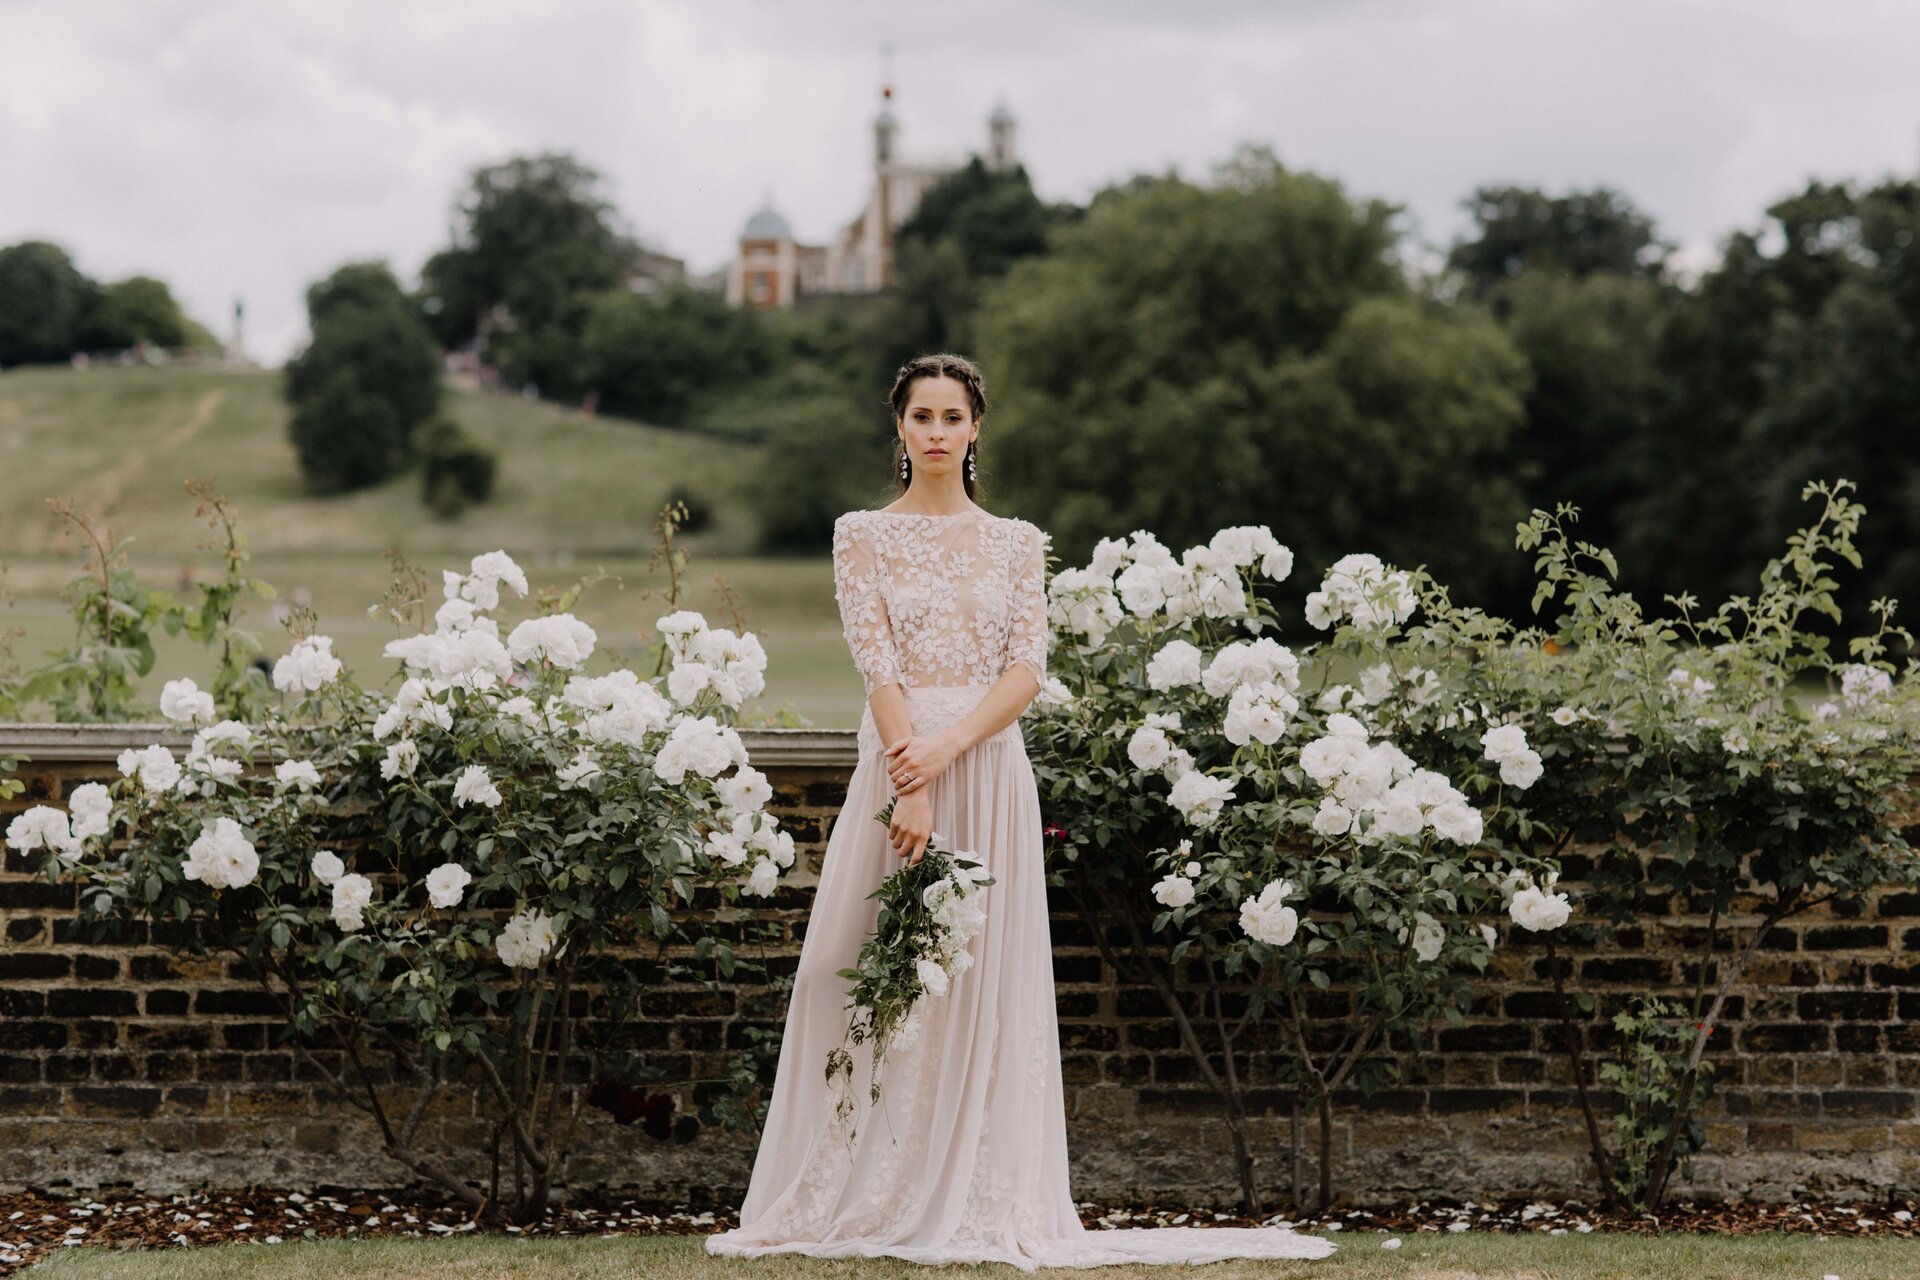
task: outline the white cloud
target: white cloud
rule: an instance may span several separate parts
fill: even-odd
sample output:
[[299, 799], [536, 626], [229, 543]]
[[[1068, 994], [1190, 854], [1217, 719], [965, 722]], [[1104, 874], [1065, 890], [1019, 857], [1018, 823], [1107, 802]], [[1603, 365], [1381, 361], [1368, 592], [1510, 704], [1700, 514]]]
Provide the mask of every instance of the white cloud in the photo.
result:
[[250, 347], [277, 360], [303, 340], [303, 288], [349, 258], [387, 257], [407, 279], [446, 239], [451, 203], [470, 168], [536, 149], [567, 149], [601, 170], [632, 231], [703, 270], [723, 263], [741, 224], [768, 189], [801, 237], [821, 239], [854, 213], [864, 196], [881, 40], [895, 42], [896, 107], [907, 151], [958, 154], [980, 145], [992, 101], [1004, 93], [1020, 120], [1022, 151], [1044, 195], [1081, 200], [1106, 183], [1171, 166], [1198, 177], [1242, 141], [1269, 141], [1287, 163], [1338, 175], [1353, 192], [1406, 203], [1421, 235], [1444, 243], [1460, 227], [1459, 201], [1479, 182], [1618, 186], [1649, 211], [1697, 264], [1720, 237], [1811, 176], [1874, 178], [1920, 160], [1920, 87], [1903, 54], [1920, 43], [1920, 7], [1884, 0], [1834, 7], [1786, 0], [1326, 0], [1311, 4], [989, 0], [931, 10], [878, 0], [569, 0], [394, 4], [360, 0], [0, 1], [0, 244], [39, 234], [62, 242], [103, 279], [144, 271], [167, 278], [197, 316], [224, 332], [233, 297], [248, 299]]

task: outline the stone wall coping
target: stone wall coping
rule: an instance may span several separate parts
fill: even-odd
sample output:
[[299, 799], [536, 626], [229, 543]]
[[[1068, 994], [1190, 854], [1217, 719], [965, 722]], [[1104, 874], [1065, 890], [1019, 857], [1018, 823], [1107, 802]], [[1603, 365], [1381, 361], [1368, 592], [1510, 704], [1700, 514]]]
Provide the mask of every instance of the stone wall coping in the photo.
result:
[[[35, 762], [94, 762], [115, 760], [123, 750], [161, 743], [184, 752], [193, 735], [169, 722], [75, 723], [0, 722], [0, 758], [16, 756]], [[802, 728], [742, 728], [739, 732], [754, 766], [852, 769], [858, 763], [857, 731]]]

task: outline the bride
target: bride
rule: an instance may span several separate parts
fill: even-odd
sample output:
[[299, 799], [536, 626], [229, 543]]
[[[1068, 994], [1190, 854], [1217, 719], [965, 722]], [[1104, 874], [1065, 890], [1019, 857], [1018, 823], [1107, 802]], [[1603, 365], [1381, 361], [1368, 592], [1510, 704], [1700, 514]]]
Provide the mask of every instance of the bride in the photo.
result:
[[[738, 1228], [707, 1237], [707, 1252], [718, 1255], [890, 1256], [923, 1263], [1007, 1262], [1022, 1269], [1207, 1261], [1236, 1257], [1319, 1258], [1334, 1251], [1331, 1241], [1271, 1227], [1085, 1230], [1071, 1198], [1038, 793], [1017, 721], [1044, 680], [1048, 630], [1045, 590], [1046, 535], [1028, 521], [994, 515], [974, 504], [976, 447], [986, 403], [981, 373], [962, 357], [933, 354], [904, 365], [889, 395], [898, 434], [899, 499], [883, 509], [848, 511], [835, 522], [832, 542], [835, 591], [846, 640], [867, 692], [847, 801], [831, 829], [793, 985], [773, 1093]], [[969, 944], [973, 962], [944, 997], [923, 999], [918, 1024], [892, 1043], [880, 1072], [881, 1102], [870, 1103], [867, 1079], [856, 1080], [850, 1142], [824, 1068], [849, 1026], [844, 979], [879, 909], [868, 896], [901, 860], [917, 861], [936, 834], [941, 848], [973, 852], [996, 880], [985, 892], [986, 924]], [[897, 795], [889, 826], [872, 817]]]

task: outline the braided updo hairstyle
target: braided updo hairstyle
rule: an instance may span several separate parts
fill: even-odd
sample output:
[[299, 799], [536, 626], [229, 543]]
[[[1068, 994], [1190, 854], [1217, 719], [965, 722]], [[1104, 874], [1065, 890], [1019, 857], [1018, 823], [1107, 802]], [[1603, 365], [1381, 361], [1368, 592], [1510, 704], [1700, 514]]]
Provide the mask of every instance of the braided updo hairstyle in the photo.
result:
[[[919, 379], [933, 377], [951, 377], [965, 388], [973, 418], [977, 421], [983, 417], [986, 409], [986, 397], [983, 375], [971, 361], [957, 354], [941, 353], [915, 357], [900, 368], [888, 399], [896, 420], [903, 419], [910, 399], [912, 385]], [[893, 472], [900, 492], [905, 493], [911, 481], [912, 463], [904, 442], [896, 434], [893, 464]], [[976, 485], [973, 475], [977, 462], [978, 439], [970, 443], [962, 471], [964, 488], [970, 500], [977, 500]]]

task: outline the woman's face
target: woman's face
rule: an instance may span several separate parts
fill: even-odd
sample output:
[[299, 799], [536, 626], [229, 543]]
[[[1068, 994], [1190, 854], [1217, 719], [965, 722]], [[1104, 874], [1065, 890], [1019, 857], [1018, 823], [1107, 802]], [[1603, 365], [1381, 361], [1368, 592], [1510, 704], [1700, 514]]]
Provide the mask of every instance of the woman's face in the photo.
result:
[[978, 423], [973, 418], [965, 385], [949, 376], [920, 377], [911, 384], [907, 406], [898, 427], [915, 472], [925, 471], [929, 475], [958, 469], [963, 465], [969, 443], [978, 436]]

